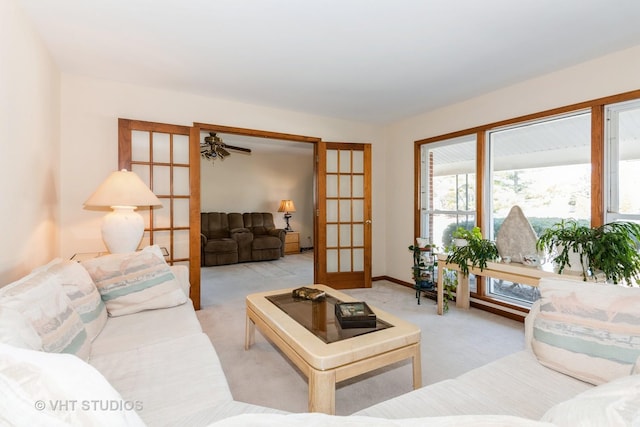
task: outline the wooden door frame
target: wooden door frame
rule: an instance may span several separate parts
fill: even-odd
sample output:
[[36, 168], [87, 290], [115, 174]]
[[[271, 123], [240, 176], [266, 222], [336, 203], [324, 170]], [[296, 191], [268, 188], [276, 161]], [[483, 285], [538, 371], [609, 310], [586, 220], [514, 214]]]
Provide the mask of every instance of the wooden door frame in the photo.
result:
[[[201, 273], [200, 252], [200, 238], [201, 220], [200, 215], [201, 203], [200, 143], [200, 135], [202, 131], [231, 134], [237, 135], [304, 143], [312, 143], [314, 148], [313, 154], [314, 158], [314, 176], [313, 180], [314, 202], [314, 219], [313, 224], [314, 242], [318, 234], [317, 217], [317, 160], [317, 143], [321, 141], [321, 138], [308, 136], [228, 126], [194, 122], [190, 134], [190, 152], [192, 156], [191, 161], [197, 164], [197, 174], [192, 181], [192, 198], [191, 202], [193, 207], [190, 227], [194, 233], [197, 232], [197, 236], [191, 238], [191, 251], [196, 251], [198, 262], [193, 268], [194, 272], [192, 276], [197, 275], [197, 281], [198, 303], [200, 300], [200, 277]], [[317, 263], [317, 255], [314, 251], [314, 280], [315, 282]]]
[[[156, 132], [172, 134], [189, 135], [189, 169], [190, 179], [189, 202], [189, 255], [188, 259], [189, 265], [190, 297], [196, 310], [200, 308], [200, 271], [199, 228], [194, 230], [192, 224], [193, 219], [196, 214], [199, 220], [199, 215], [194, 211], [191, 201], [196, 193], [199, 200], [200, 185], [194, 185], [194, 174], [200, 175], [199, 150], [195, 152], [191, 149], [191, 137], [192, 129], [188, 126], [119, 118], [118, 123], [118, 169], [127, 169], [132, 170], [132, 131], [136, 130], [148, 132]], [[175, 259], [173, 252], [170, 247], [168, 262], [172, 264], [175, 262], [188, 261], [184, 259]], [[150, 212], [151, 222], [153, 224], [153, 211]], [[153, 232], [150, 240], [153, 244]], [[194, 246], [194, 237], [197, 241]], [[193, 251], [195, 246], [197, 250]]]

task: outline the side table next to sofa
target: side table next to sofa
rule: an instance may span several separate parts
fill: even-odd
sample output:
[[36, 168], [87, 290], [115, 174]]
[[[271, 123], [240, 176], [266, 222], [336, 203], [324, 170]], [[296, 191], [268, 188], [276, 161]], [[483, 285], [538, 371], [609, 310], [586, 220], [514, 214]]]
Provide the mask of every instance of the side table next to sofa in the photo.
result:
[[292, 231], [294, 232], [287, 232], [285, 236], [285, 254], [291, 254], [300, 253], [300, 239], [299, 232]]

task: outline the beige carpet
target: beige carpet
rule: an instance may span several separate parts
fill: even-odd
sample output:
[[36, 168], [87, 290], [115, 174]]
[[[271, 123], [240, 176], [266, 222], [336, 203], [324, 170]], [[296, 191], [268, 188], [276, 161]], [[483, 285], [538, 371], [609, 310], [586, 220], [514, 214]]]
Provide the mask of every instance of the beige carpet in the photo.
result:
[[[298, 255], [288, 255], [281, 260], [202, 268], [202, 309], [197, 313], [203, 328], [211, 339], [218, 353], [235, 399], [292, 412], [303, 412], [307, 410], [307, 382], [305, 377], [271, 344], [257, 331], [255, 345], [248, 351], [244, 350], [245, 307], [244, 298], [248, 293], [297, 286], [313, 283], [312, 252]], [[454, 306], [445, 316], [437, 316], [435, 302], [426, 298], [417, 306], [413, 290], [385, 281], [378, 281], [369, 289], [346, 290], [346, 293], [418, 325], [422, 331], [422, 361], [423, 385], [454, 377], [474, 368], [523, 348], [523, 324], [518, 322], [475, 309], [458, 311]], [[406, 361], [338, 384], [336, 395], [336, 414], [347, 415], [376, 403], [412, 390], [410, 362]]]

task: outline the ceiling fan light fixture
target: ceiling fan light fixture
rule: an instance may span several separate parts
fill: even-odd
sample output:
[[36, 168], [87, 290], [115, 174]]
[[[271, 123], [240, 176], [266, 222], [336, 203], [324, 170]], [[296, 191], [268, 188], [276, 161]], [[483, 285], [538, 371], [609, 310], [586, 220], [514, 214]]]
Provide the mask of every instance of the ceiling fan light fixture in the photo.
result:
[[204, 138], [204, 142], [201, 142], [200, 147], [201, 153], [201, 157], [208, 160], [212, 160], [218, 157], [222, 160], [232, 154], [227, 149], [235, 150], [247, 153], [251, 153], [251, 149], [240, 147], [226, 145], [218, 135], [214, 132], [210, 132], [209, 135]]

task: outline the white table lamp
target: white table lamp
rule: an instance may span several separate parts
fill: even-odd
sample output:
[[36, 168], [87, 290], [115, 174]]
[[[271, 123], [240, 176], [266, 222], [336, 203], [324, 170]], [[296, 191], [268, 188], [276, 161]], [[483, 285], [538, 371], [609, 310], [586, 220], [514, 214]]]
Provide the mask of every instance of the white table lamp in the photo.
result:
[[102, 223], [102, 237], [110, 253], [121, 253], [132, 252], [136, 250], [144, 233], [144, 218], [134, 210], [140, 206], [161, 206], [161, 202], [141, 179], [133, 172], [124, 169], [111, 173], [107, 178], [89, 198], [83, 205], [91, 207], [110, 207], [114, 210], [105, 216]]

